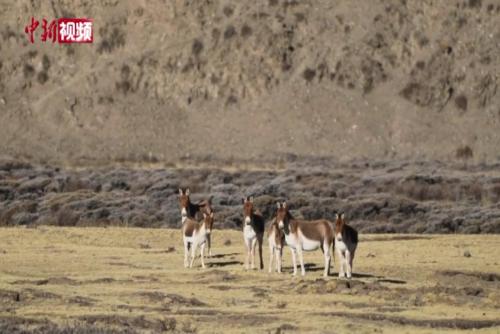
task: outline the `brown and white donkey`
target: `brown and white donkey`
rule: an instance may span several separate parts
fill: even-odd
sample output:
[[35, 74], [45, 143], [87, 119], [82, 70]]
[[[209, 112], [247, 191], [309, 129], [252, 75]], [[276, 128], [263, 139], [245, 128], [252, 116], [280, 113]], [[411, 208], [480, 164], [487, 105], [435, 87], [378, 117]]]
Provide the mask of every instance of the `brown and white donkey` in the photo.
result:
[[303, 256], [303, 251], [313, 251], [319, 248], [323, 251], [325, 264], [324, 271], [324, 277], [328, 276], [330, 271], [330, 262], [332, 257], [333, 241], [334, 237], [332, 223], [327, 220], [318, 220], [310, 221], [294, 219], [288, 209], [286, 202], [280, 203], [278, 201], [276, 218], [279, 228], [284, 231], [286, 244], [290, 246], [292, 253], [293, 271], [293, 275], [297, 274], [296, 254], [298, 254], [301, 268], [301, 274], [305, 276], [305, 270]]
[[262, 245], [265, 228], [265, 222], [262, 215], [254, 211], [253, 197], [248, 197], [242, 200], [244, 217], [243, 228], [243, 235], [247, 253], [245, 263], [245, 268], [249, 270], [249, 263], [251, 258], [251, 269], [255, 269], [255, 252], [256, 244], [258, 244], [259, 250], [260, 269], [264, 269], [262, 253]]
[[[208, 214], [204, 212], [203, 215], [203, 221], [199, 223], [193, 219], [187, 217], [182, 226], [182, 230], [184, 246], [185, 249], [184, 266], [192, 268], [194, 261], [196, 253], [198, 247], [200, 247], [200, 252], [201, 262], [202, 268], [205, 268], [204, 257], [204, 251], [205, 247], [208, 243], [209, 231], [213, 223], [214, 217], [214, 213], [212, 212]], [[191, 257], [189, 257], [189, 251], [191, 247]]]
[[268, 231], [268, 239], [270, 256], [269, 265], [269, 273], [272, 273], [273, 269], [272, 266], [274, 258], [275, 264], [276, 272], [281, 273], [282, 265], [282, 256], [283, 250], [285, 243], [285, 237], [284, 232], [280, 229], [276, 220], [273, 220], [270, 224]]
[[[185, 191], [179, 188], [179, 202], [181, 213], [181, 222], [183, 225], [187, 217], [196, 221], [199, 220], [203, 217], [203, 212], [209, 215], [214, 212], [211, 206], [210, 199], [201, 201], [199, 203], [195, 204], [190, 201], [190, 191], [188, 187]], [[211, 235], [213, 224], [213, 219], [212, 222], [208, 229], [207, 245], [208, 249], [208, 256], [212, 256], [211, 247]]]
[[352, 227], [346, 224], [344, 218], [344, 213], [336, 214], [335, 233], [335, 248], [339, 258], [340, 267], [339, 272], [339, 277], [347, 276], [347, 278], [351, 278], [352, 273], [353, 261], [358, 242], [358, 232]]

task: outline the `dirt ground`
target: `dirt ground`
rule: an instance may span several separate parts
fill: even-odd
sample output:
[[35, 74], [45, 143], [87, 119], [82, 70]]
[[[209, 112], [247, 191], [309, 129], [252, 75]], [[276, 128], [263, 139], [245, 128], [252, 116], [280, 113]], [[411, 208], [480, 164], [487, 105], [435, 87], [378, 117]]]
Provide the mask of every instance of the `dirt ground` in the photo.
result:
[[0, 228], [0, 331], [20, 332], [24, 329], [42, 332], [66, 333], [70, 330], [79, 333], [115, 332], [264, 333], [310, 332], [315, 333], [434, 333], [438, 331], [445, 333], [469, 332], [474, 328], [476, 333], [498, 333], [500, 329], [500, 255], [498, 248], [500, 237], [496, 235], [362, 235], [354, 265], [354, 278], [349, 281], [336, 278], [336, 266], [332, 277], [322, 278], [321, 252], [306, 253], [307, 272], [305, 277], [292, 278], [290, 252], [285, 249], [283, 274], [267, 273], [267, 246], [264, 247], [265, 271], [244, 271], [243, 266], [243, 248], [241, 232], [229, 230], [214, 230], [213, 257], [207, 260], [208, 269], [202, 270], [198, 259], [193, 269], [184, 269], [181, 236], [179, 230], [163, 229], [108, 228], [69, 228], [39, 227], [34, 229], [18, 228]]

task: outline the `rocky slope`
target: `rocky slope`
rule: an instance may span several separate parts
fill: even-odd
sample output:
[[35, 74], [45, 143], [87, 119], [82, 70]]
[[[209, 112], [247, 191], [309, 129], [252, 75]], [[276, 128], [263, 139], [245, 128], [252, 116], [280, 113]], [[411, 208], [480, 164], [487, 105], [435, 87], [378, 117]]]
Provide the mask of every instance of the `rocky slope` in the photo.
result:
[[[337, 157], [342, 160], [357, 158], [408, 159], [439, 159], [472, 158], [476, 161], [496, 160], [499, 156], [500, 95], [498, 90], [500, 67], [500, 4], [495, 0], [405, 1], [318, 0], [204, 1], [66, 1], [25, 1], [0, 2], [0, 153], [40, 162], [55, 162], [61, 164], [98, 164], [119, 161], [154, 161], [175, 162], [184, 157], [248, 160], [276, 159], [287, 154]], [[23, 29], [32, 16], [36, 18], [89, 17], [95, 19], [94, 43], [90, 45], [61, 45], [41, 42], [38, 35], [34, 44], [29, 43]]]

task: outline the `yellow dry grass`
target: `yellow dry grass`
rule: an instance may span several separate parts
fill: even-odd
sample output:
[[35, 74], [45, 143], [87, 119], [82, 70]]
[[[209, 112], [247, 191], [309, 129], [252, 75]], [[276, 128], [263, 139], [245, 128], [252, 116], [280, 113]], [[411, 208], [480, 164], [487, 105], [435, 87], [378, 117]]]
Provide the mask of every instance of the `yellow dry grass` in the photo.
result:
[[[354, 265], [355, 277], [349, 282], [332, 277], [322, 279], [322, 256], [320, 252], [305, 253], [305, 260], [309, 267], [305, 278], [291, 276], [289, 249], [284, 249], [285, 274], [267, 273], [268, 251], [264, 246], [265, 271], [243, 271], [243, 244], [239, 231], [214, 230], [213, 257], [207, 260], [209, 268], [201, 270], [199, 259], [195, 262], [196, 268], [184, 270], [181, 234], [178, 230], [117, 228], [68, 228], [40, 227], [35, 229], [6, 228], [0, 230], [0, 319], [6, 321], [22, 318], [51, 321], [63, 325], [75, 322], [110, 327], [130, 326], [140, 332], [174, 331], [181, 332], [216, 333], [304, 332], [319, 333], [404, 333], [465, 332], [476, 326], [484, 327], [475, 333], [498, 333], [500, 329], [500, 251], [500, 235], [448, 235], [438, 236], [362, 235]], [[471, 257], [464, 257], [464, 251], [470, 252]]]

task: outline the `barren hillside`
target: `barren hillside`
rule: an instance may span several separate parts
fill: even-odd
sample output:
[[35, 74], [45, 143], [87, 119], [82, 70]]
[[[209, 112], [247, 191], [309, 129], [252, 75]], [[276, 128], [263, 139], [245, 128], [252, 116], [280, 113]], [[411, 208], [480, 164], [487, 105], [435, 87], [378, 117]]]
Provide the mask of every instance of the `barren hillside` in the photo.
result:
[[[336, 157], [340, 159], [367, 158], [453, 159], [472, 156], [477, 161], [499, 159], [500, 95], [498, 91], [500, 64], [500, 2], [492, 0], [430, 1], [275, 0], [257, 1], [63, 1], [4, 1], [0, 3], [0, 153], [32, 160], [71, 164], [122, 161], [176, 161], [180, 158], [202, 158], [209, 155], [220, 159], [253, 160], [271, 159], [288, 154]], [[90, 45], [68, 45], [42, 43], [38, 36], [34, 44], [29, 43], [24, 30], [32, 15], [39, 20], [63, 17], [88, 17], [94, 19], [94, 43]]]

